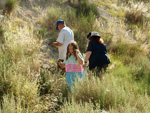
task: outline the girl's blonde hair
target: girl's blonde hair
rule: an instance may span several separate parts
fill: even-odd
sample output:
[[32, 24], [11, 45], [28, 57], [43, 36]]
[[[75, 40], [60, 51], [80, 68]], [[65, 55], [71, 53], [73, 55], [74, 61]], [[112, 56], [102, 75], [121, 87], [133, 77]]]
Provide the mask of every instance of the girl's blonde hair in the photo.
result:
[[67, 60], [71, 55], [69, 51], [69, 46], [72, 46], [73, 47], [73, 51], [77, 61], [76, 51], [74, 50], [79, 49], [78, 45], [76, 41], [72, 41], [68, 44], [67, 48], [66, 59]]

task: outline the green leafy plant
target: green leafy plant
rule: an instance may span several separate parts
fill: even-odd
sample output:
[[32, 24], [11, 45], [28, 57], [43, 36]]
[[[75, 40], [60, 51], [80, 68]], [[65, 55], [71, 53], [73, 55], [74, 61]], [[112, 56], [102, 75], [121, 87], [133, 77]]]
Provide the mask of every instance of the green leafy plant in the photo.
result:
[[88, 1], [84, 0], [82, 2], [81, 0], [81, 4], [80, 2], [76, 7], [77, 11], [77, 15], [81, 15], [88, 16], [89, 14], [89, 12], [91, 12], [96, 16], [98, 16], [98, 11], [97, 7], [95, 3], [89, 3]]

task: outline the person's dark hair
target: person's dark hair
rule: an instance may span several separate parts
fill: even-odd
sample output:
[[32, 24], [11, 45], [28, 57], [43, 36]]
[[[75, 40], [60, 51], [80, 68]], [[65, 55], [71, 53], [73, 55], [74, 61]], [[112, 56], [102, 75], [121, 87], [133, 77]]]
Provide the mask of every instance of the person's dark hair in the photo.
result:
[[67, 60], [71, 55], [69, 51], [69, 46], [72, 46], [73, 48], [74, 54], [76, 58], [77, 61], [76, 51], [74, 50], [78, 49], [79, 51], [79, 48], [77, 42], [73, 41], [72, 41], [68, 44], [67, 48], [66, 59]]
[[96, 36], [93, 36], [89, 39], [91, 43], [92, 41], [97, 40], [99, 44], [100, 42], [100, 44], [104, 43], [103, 39], [100, 37]]

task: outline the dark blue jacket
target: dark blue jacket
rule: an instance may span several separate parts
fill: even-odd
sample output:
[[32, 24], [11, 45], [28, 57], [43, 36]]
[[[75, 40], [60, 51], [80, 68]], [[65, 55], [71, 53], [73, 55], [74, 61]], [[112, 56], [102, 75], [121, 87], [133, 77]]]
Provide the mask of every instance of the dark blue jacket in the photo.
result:
[[89, 59], [89, 69], [91, 70], [96, 67], [101, 67], [106, 64], [109, 64], [110, 62], [110, 61], [107, 55], [107, 50], [105, 44], [103, 43], [101, 44], [97, 42], [99, 41], [95, 40], [91, 42], [90, 41], [87, 49], [87, 51], [91, 51], [92, 53]]

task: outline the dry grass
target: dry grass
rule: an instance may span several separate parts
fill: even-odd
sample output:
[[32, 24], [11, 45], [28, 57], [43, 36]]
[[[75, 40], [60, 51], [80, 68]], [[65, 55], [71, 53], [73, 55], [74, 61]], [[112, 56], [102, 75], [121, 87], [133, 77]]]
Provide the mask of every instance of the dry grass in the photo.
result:
[[148, 8], [146, 7], [145, 6], [143, 3], [138, 3], [136, 4], [132, 3], [131, 6], [130, 5], [126, 12], [125, 16], [126, 20], [129, 24], [135, 24], [139, 25], [144, 23], [148, 13]]
[[[71, 10], [61, 9], [66, 4], [60, 5], [49, 8], [46, 18], [40, 17], [37, 19], [41, 22], [34, 23], [39, 24], [38, 31], [42, 34], [35, 35], [36, 28], [35, 24], [28, 20], [23, 19], [16, 14], [9, 17], [11, 19], [5, 19], [0, 30], [1, 36], [5, 38], [5, 43], [1, 44], [0, 55], [0, 98], [1, 104], [0, 113], [11, 113], [15, 112], [20, 113], [31, 113], [36, 112], [41, 113], [46, 112], [75, 113], [82, 113], [99, 112], [99, 110], [103, 109], [109, 112], [114, 113], [138, 112], [149, 113], [150, 107], [149, 101], [150, 90], [149, 83], [150, 85], [149, 68], [150, 63], [149, 59], [150, 55], [149, 51], [150, 46], [149, 35], [150, 37], [148, 20], [144, 18], [149, 18], [147, 12], [142, 4], [134, 5], [127, 8], [134, 10], [130, 10], [127, 15], [131, 15], [135, 18], [132, 20], [128, 19], [133, 24], [135, 24], [147, 21], [148, 22], [143, 24], [144, 28], [136, 27], [135, 40], [133, 44], [132, 33], [126, 31], [126, 27], [121, 18], [121, 21], [117, 21], [104, 20], [99, 17], [96, 21], [96, 17], [91, 13], [80, 16], [76, 14], [76, 9], [66, 6]], [[50, 39], [55, 40], [58, 34], [55, 29], [56, 25], [55, 26], [57, 19], [65, 19], [67, 25], [73, 29], [75, 34], [75, 39], [83, 52], [87, 41], [85, 38], [87, 33], [94, 30], [99, 32], [109, 48], [108, 50], [111, 59], [111, 63], [106, 74], [105, 79], [101, 81], [90, 74], [84, 81], [76, 84], [75, 91], [71, 93], [68, 92], [65, 81], [65, 77], [45, 69], [41, 69], [41, 65], [40, 56], [37, 52], [44, 37], [50, 34]], [[109, 13], [113, 5], [107, 4], [107, 8], [110, 8]], [[119, 7], [115, 6], [117, 10], [116, 12], [119, 11]], [[141, 46], [144, 42], [146, 45]], [[118, 13], [114, 13], [113, 17]], [[57, 16], [62, 14], [62, 16]], [[63, 10], [63, 13], [60, 11]], [[142, 15], [138, 15], [142, 13]]]

